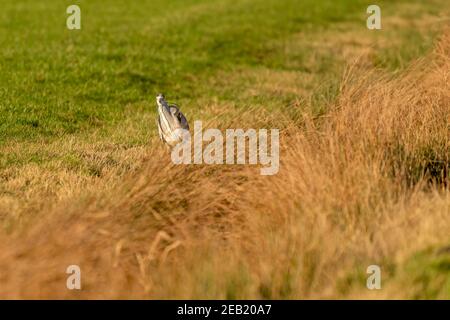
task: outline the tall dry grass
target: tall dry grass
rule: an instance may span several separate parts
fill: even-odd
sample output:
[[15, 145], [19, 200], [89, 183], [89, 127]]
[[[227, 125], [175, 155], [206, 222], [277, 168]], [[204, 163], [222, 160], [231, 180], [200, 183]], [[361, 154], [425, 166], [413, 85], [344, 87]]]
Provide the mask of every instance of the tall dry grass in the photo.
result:
[[[24, 228], [0, 236], [0, 297], [5, 298], [342, 298], [410, 298], [416, 289], [407, 285], [399, 290], [388, 277], [391, 266], [400, 267], [413, 253], [432, 247], [444, 247], [450, 243], [449, 142], [450, 98], [449, 89], [450, 35], [447, 31], [428, 58], [417, 62], [402, 74], [389, 75], [379, 71], [359, 70], [356, 64], [344, 76], [336, 103], [319, 119], [305, 113], [301, 121], [295, 123], [282, 115], [250, 112], [233, 116], [219, 117], [208, 125], [220, 127], [282, 127], [280, 163], [280, 172], [274, 176], [260, 176], [258, 168], [245, 166], [172, 166], [167, 150], [153, 142], [142, 167], [119, 181], [116, 187], [100, 189], [62, 200], [35, 214], [35, 218]], [[383, 271], [383, 290], [373, 293], [365, 289], [365, 268], [371, 264], [379, 264]], [[82, 272], [82, 291], [66, 290], [66, 267], [71, 264], [80, 265]]]

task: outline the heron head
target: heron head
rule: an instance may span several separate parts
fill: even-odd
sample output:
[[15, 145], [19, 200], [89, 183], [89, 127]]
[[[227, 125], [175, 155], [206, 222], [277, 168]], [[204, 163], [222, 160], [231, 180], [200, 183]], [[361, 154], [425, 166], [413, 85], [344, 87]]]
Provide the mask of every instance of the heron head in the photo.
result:
[[156, 101], [159, 107], [160, 106], [166, 104], [165, 98], [163, 94], [161, 93], [157, 95], [156, 100]]

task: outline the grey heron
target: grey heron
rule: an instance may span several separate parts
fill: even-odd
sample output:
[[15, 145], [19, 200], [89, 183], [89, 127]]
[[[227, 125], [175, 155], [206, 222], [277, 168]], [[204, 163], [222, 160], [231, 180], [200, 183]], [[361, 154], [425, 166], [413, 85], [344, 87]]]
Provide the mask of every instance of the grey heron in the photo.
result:
[[176, 105], [172, 104], [168, 104], [163, 95], [159, 94], [156, 98], [158, 109], [158, 117], [157, 121], [160, 139], [167, 144], [172, 147], [178, 143], [182, 141], [182, 137], [183, 131], [180, 129], [189, 130], [189, 126], [186, 118]]

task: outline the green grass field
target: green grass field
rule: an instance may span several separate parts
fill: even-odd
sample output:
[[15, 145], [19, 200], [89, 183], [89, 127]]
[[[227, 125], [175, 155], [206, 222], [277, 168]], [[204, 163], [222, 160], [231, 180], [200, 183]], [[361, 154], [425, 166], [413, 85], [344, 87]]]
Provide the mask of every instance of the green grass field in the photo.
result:
[[[342, 44], [357, 52], [372, 48], [372, 60], [377, 66], [395, 69], [401, 68], [430, 48], [435, 33], [443, 23], [429, 19], [442, 11], [442, 0], [425, 5], [420, 1], [382, 1], [385, 23], [395, 19], [403, 20], [399, 29], [394, 22], [382, 32], [368, 32], [365, 25], [367, 1], [281, 1], [275, 0], [253, 1], [145, 1], [138, 2], [111, 1], [106, 5], [100, 1], [79, 2], [82, 7], [82, 31], [71, 31], [66, 28], [66, 9], [70, 2], [48, 0], [43, 2], [5, 0], [0, 13], [0, 89], [0, 145], [3, 149], [0, 168], [31, 163], [43, 164], [58, 157], [69, 168], [73, 168], [73, 156], [49, 153], [46, 149], [12, 151], [7, 147], [18, 142], [45, 144], [70, 136], [90, 140], [93, 131], [108, 141], [132, 146], [147, 144], [150, 136], [156, 135], [154, 96], [161, 91], [182, 106], [190, 117], [209, 116], [202, 113], [202, 105], [212, 101], [225, 101], [244, 109], [251, 105], [280, 110], [297, 101], [312, 99], [319, 114], [333, 98], [348, 57], [343, 54]], [[281, 94], [266, 91], [250, 94], [247, 89], [257, 82], [264, 82], [257, 76], [274, 72], [279, 78], [298, 76], [303, 94], [294, 91]], [[123, 123], [132, 124], [133, 133], [117, 132]]]
[[[244, 77], [231, 77], [238, 72], [251, 74], [271, 70], [278, 72], [302, 72], [311, 81], [305, 81], [305, 91], [312, 91], [320, 84], [323, 91], [330, 92], [326, 99], [333, 99], [332, 91], [344, 67], [340, 48], [331, 46], [334, 38], [342, 35], [349, 46], [367, 46], [375, 48], [372, 59], [381, 67], [400, 67], [429, 48], [433, 38], [433, 28], [406, 28], [369, 33], [365, 27], [367, 1], [279, 1], [275, 0], [255, 1], [143, 1], [136, 2], [110, 1], [106, 4], [101, 1], [78, 2], [82, 7], [82, 31], [69, 31], [65, 26], [67, 1], [6, 1], [2, 5], [0, 16], [1, 65], [0, 84], [1, 121], [0, 134], [2, 145], [15, 141], [48, 141], [69, 135], [86, 134], [93, 130], [110, 128], [129, 118], [138, 119], [155, 112], [154, 97], [157, 92], [165, 92], [169, 97], [188, 108], [188, 113], [196, 117], [202, 104], [213, 99], [229, 101], [243, 108], [252, 103], [277, 108], [303, 97], [294, 94], [288, 95], [247, 96], [242, 93], [253, 81]], [[435, 0], [433, 5], [421, 5], [421, 1], [380, 2], [387, 22], [392, 14], [413, 26], [420, 23], [424, 16], [437, 14], [443, 3]], [[149, 135], [155, 132], [152, 122], [141, 127], [146, 131], [126, 138], [126, 143], [146, 143]], [[386, 47], [380, 47], [379, 40], [387, 41]], [[44, 154], [36, 154], [35, 159], [45, 158]], [[364, 44], [359, 43], [364, 33]], [[397, 38], [393, 44], [389, 38]]]
[[[157, 136], [155, 95], [162, 91], [169, 100], [177, 103], [190, 120], [217, 121], [217, 117], [249, 111], [281, 115], [300, 125], [302, 114], [309, 114], [313, 118], [325, 116], [337, 98], [344, 72], [355, 61], [364, 61], [364, 68], [394, 75], [405, 72], [412, 61], [428, 55], [437, 38], [448, 25], [449, 7], [446, 0], [376, 1], [382, 9], [382, 31], [366, 29], [366, 7], [374, 1], [358, 0], [142, 0], [138, 1], [108, 0], [61, 1], [2, 0], [0, 15], [0, 221], [3, 237], [23, 231], [26, 238], [28, 227], [65, 201], [73, 202], [120, 185], [123, 179], [140, 170], [150, 150], [161, 146]], [[77, 3], [81, 8], [81, 30], [67, 30], [66, 25], [66, 7]], [[447, 277], [436, 286], [415, 298], [444, 297], [442, 285]], [[358, 271], [344, 278], [344, 288], [339, 292], [344, 296], [351, 293]], [[448, 272], [448, 260], [443, 261], [439, 270], [430, 273]], [[412, 274], [422, 274], [412, 258], [408, 258], [413, 269]], [[418, 253], [420, 261], [428, 259]], [[395, 274], [403, 282], [405, 276]], [[424, 283], [433, 283], [433, 279], [428, 279]], [[284, 121], [276, 124], [283, 128]], [[202, 297], [200, 292], [191, 296]]]

